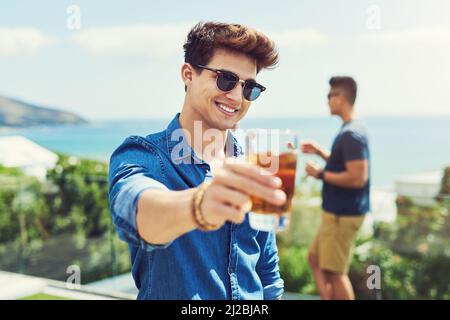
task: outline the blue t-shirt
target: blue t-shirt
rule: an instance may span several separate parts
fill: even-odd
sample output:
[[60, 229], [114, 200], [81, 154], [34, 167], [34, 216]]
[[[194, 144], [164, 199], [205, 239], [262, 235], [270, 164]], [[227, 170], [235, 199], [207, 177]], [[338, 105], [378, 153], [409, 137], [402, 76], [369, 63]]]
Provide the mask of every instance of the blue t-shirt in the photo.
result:
[[343, 124], [339, 133], [336, 137], [333, 143], [330, 156], [326, 164], [325, 171], [336, 172], [342, 172], [346, 170], [345, 165], [346, 161], [365, 159], [369, 160], [369, 179], [363, 188], [352, 188], [336, 186], [325, 182], [323, 183], [322, 196], [323, 201], [322, 208], [326, 211], [339, 215], [362, 215], [366, 213], [370, 210], [370, 158], [366, 128], [363, 122], [359, 120], [353, 120]]

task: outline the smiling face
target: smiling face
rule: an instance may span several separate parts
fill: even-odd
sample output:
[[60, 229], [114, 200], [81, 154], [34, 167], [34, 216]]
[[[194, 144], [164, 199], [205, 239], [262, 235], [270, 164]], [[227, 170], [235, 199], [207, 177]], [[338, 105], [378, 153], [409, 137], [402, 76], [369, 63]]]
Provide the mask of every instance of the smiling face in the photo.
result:
[[[200, 120], [204, 122], [204, 127], [225, 130], [234, 127], [238, 121], [244, 117], [248, 110], [251, 103], [243, 98], [243, 91], [242, 84], [238, 83], [235, 88], [228, 92], [224, 92], [219, 89], [216, 82], [217, 74], [209, 70], [200, 69], [201, 72], [195, 71], [191, 65], [183, 64], [182, 74], [183, 80], [188, 88], [186, 98], [187, 105], [193, 121]], [[207, 66], [211, 68], [224, 70], [233, 72], [242, 80], [255, 79], [257, 72], [256, 61], [247, 55], [223, 49], [216, 49], [213, 55]]]

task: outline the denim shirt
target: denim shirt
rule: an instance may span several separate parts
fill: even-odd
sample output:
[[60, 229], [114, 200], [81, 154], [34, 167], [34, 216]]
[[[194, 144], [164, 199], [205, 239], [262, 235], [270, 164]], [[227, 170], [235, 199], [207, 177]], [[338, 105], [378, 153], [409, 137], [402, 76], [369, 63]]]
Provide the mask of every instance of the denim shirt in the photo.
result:
[[[198, 158], [186, 142], [184, 135], [173, 134], [180, 126], [177, 114], [164, 131], [143, 137], [129, 136], [115, 151], [110, 158], [109, 188], [110, 210], [120, 238], [129, 244], [132, 266], [132, 274], [139, 292], [138, 299], [175, 299], [179, 300], [196, 299], [232, 300], [247, 299], [275, 299], [282, 296], [284, 285], [279, 273], [275, 233], [254, 230], [250, 227], [247, 214], [243, 224], [226, 223], [216, 231], [206, 232], [195, 229], [164, 245], [155, 245], [148, 243], [138, 235], [136, 224], [136, 208], [139, 195], [146, 189], [184, 190], [198, 186], [206, 179], [211, 179], [210, 166]], [[233, 157], [243, 156], [242, 150], [233, 136], [228, 131], [227, 146], [231, 141]], [[179, 150], [185, 150], [181, 155]]]

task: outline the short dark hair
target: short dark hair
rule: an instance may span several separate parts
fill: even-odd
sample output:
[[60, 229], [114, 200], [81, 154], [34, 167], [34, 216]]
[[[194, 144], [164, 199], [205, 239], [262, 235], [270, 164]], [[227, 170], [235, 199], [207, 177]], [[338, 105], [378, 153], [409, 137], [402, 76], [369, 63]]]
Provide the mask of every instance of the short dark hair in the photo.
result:
[[185, 62], [194, 66], [199, 64], [202, 65], [207, 65], [212, 57], [215, 49], [221, 48], [245, 54], [255, 59], [257, 66], [257, 72], [264, 68], [274, 67], [278, 61], [278, 52], [273, 41], [262, 33], [246, 26], [238, 24], [234, 24], [214, 22], [198, 22], [190, 31], [183, 47], [185, 54]]
[[338, 88], [342, 90], [346, 98], [351, 105], [354, 105], [356, 99], [357, 93], [357, 85], [355, 81], [352, 77], [346, 76], [339, 76], [335, 77], [332, 77], [329, 81], [330, 86], [333, 88]]

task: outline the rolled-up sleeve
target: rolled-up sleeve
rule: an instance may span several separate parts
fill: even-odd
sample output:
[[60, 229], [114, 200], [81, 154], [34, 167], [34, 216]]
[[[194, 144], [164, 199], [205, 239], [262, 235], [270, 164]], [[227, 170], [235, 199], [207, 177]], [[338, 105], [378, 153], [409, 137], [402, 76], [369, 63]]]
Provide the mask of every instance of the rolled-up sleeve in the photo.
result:
[[281, 278], [278, 263], [279, 260], [275, 232], [259, 232], [257, 239], [260, 245], [263, 250], [256, 266], [256, 270], [261, 280], [263, 287], [265, 300], [270, 300], [279, 299], [282, 295], [284, 291], [284, 282]]
[[115, 150], [110, 159], [109, 176], [109, 202], [113, 222], [117, 228], [119, 238], [134, 246], [138, 246], [147, 251], [168, 247], [170, 243], [162, 245], [155, 245], [148, 243], [140, 237], [137, 230], [136, 215], [138, 199], [142, 192], [148, 189], [158, 189], [163, 190], [168, 188], [160, 181], [164, 181], [163, 171], [164, 173], [163, 163], [157, 151], [148, 144], [143, 143], [140, 137], [131, 137], [126, 139], [124, 143]]

